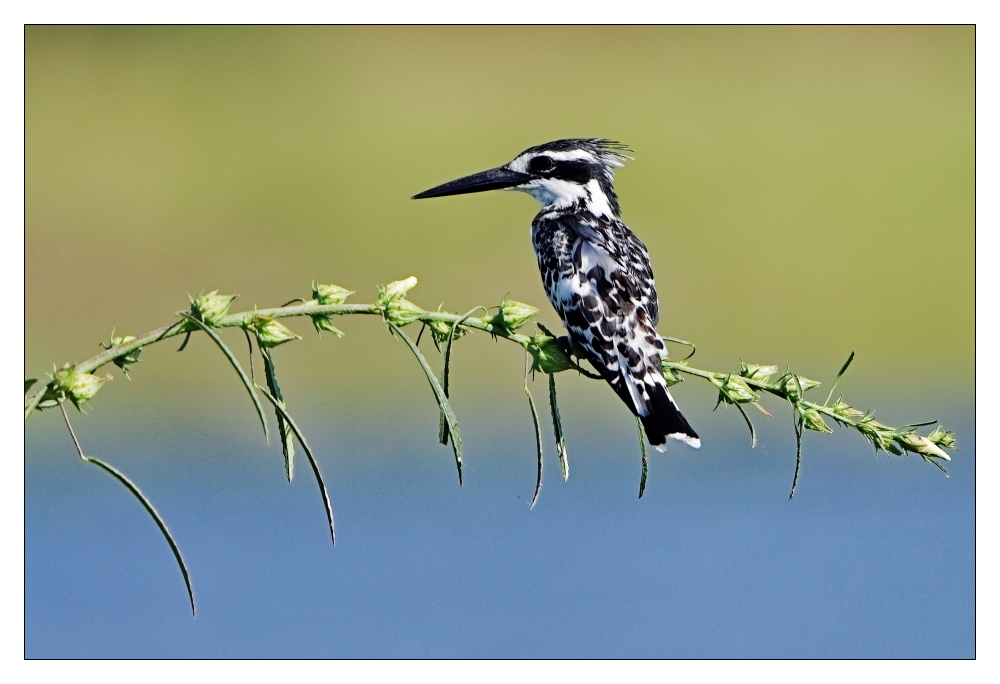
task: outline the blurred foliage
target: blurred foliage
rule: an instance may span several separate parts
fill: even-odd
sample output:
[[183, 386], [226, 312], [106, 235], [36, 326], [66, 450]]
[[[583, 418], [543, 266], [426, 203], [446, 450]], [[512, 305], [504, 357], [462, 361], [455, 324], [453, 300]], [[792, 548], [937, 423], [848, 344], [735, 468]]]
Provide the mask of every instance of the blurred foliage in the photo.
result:
[[[308, 27], [26, 27], [25, 40], [26, 118], [26, 377], [91, 355], [112, 329], [135, 335], [168, 322], [199, 291], [241, 292], [241, 308], [276, 306], [294, 297], [310, 298], [310, 281], [338, 282], [372, 301], [378, 284], [417, 274], [423, 300], [461, 311], [509, 297], [539, 306], [541, 323], [560, 329], [545, 299], [527, 232], [537, 206], [526, 196], [497, 193], [413, 202], [408, 197], [436, 184], [503, 163], [530, 145], [569, 136], [605, 136], [630, 144], [637, 158], [617, 175], [624, 217], [650, 248], [661, 299], [661, 332], [698, 342], [700, 363], [725, 368], [747, 360], [784, 364], [827, 381], [849, 349], [858, 351], [851, 386], [899, 381], [918, 387], [928, 377], [971, 387], [974, 359], [974, 27]], [[295, 329], [307, 339], [281, 349], [284, 382], [302, 390], [356, 396], [427, 392], [378, 321], [343, 320], [346, 339], [316, 338], [308, 324]], [[132, 370], [132, 400], [141, 386], [182, 403], [216, 384], [242, 402], [224, 368], [199, 374], [200, 353], [217, 365], [216, 351], [189, 349], [179, 358], [160, 351]], [[497, 349], [483, 340], [461, 343], [454, 379], [487, 392], [500, 380], [519, 393], [523, 357]]]

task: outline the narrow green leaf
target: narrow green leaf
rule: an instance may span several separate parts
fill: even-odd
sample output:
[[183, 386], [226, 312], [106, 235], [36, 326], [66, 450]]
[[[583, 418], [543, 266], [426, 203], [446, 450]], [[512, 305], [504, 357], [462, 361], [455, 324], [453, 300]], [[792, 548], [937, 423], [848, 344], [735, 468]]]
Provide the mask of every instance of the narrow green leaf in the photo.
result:
[[192, 616], [196, 616], [196, 605], [189, 572], [178, 545], [172, 535], [162, 517], [151, 502], [131, 480], [115, 467], [97, 458], [85, 455], [69, 420], [64, 405], [60, 402], [60, 408], [80, 458], [85, 462], [94, 464], [107, 472], [114, 477], [129, 490], [132, 495], [139, 501], [154, 520], [171, 549], [181, 572], [186, 585], [192, 612]]
[[290, 427], [302, 446], [309, 461], [322, 496], [332, 541], [335, 546], [335, 539], [334, 518], [331, 503], [326, 486], [317, 462], [301, 431], [281, 403], [264, 388], [259, 385], [254, 386], [273, 404], [284, 420]]
[[926, 462], [930, 463], [939, 469], [945, 476], [945, 477], [950, 479], [950, 475], [946, 468], [942, 465], [935, 459], [922, 454], [921, 455]]
[[[284, 419], [280, 411], [275, 410], [282, 447], [286, 477], [289, 483], [293, 480], [294, 472], [294, 461], [295, 451], [291, 428]], [[287, 410], [287, 404], [283, 397], [276, 378], [276, 373], [271, 350], [265, 347], [259, 347], [265, 366], [265, 376], [269, 390], [279, 403], [282, 408]]]
[[568, 480], [569, 471], [567, 450], [558, 407], [557, 402], [554, 374], [549, 374], [549, 389], [550, 407], [553, 423], [555, 442], [562, 475], [564, 482]]
[[[486, 311], [485, 307], [478, 306], [469, 311], [452, 325], [450, 330], [444, 355], [442, 380], [443, 390], [445, 397], [450, 398], [449, 388], [450, 380], [450, 363], [452, 352], [453, 341], [457, 328], [474, 313], [480, 309]], [[441, 444], [447, 445], [449, 440], [449, 431], [447, 421], [443, 409], [440, 414], [439, 431], [439, 440]], [[419, 345], [419, 336], [417, 343]]]
[[84, 460], [103, 469], [121, 482], [140, 502], [154, 520], [170, 547], [181, 571], [186, 585], [193, 616], [196, 616], [196, 606], [189, 572], [178, 545], [174, 539], [165, 522], [151, 502], [134, 483], [121, 472], [111, 465], [95, 457], [83, 456]]
[[25, 423], [30, 416], [40, 404], [46, 392], [46, 388], [44, 387], [37, 392], [25, 401], [24, 416]]
[[427, 378], [442, 413], [445, 417], [451, 436], [451, 441], [455, 457], [459, 480], [462, 486], [462, 443], [457, 420], [449, 401], [426, 359], [414, 343], [401, 329], [391, 322], [386, 321], [390, 330], [401, 337], [416, 357]]
[[528, 399], [529, 405], [532, 415], [535, 430], [537, 454], [537, 469], [536, 484], [533, 497], [528, 509], [533, 509], [539, 497], [542, 485], [543, 471], [543, 460], [542, 437], [538, 414], [534, 400], [527, 384], [527, 373], [525, 374], [524, 391]]
[[[735, 403], [735, 405], [739, 410], [746, 422], [750, 431], [751, 439], [751, 448], [754, 448], [758, 442], [757, 435], [753, 424], [750, 418], [740, 403]], [[753, 402], [756, 405], [762, 410], [758, 402]]]
[[642, 498], [646, 486], [649, 462], [646, 444], [647, 438], [640, 418], [637, 415], [636, 420], [641, 455], [642, 463], [642, 467], [638, 499]]
[[25, 396], [29, 389], [37, 382], [37, 378], [28, 378], [30, 379], [25, 379], [24, 384], [24, 390]]
[[803, 428], [801, 416], [793, 411], [793, 418], [795, 421], [796, 447], [796, 462], [793, 480], [788, 501], [792, 499], [794, 495], [799, 477], [800, 471], [802, 452], [802, 444]]
[[253, 385], [242, 368], [238, 361], [214, 330], [195, 318], [184, 312], [183, 316], [204, 331], [220, 348], [238, 374], [249, 394], [253, 402], [264, 431], [266, 443], [269, 443], [269, 432], [266, 419], [261, 405], [253, 389]]
[[938, 419], [928, 421], [916, 423], [911, 423], [902, 425], [896, 428], [899, 431], [905, 431], [913, 428], [929, 426], [938, 423]]
[[840, 370], [831, 388], [827, 398], [824, 404], [824, 406], [828, 404], [842, 377], [855, 357], [855, 353], [853, 350], [849, 357]]

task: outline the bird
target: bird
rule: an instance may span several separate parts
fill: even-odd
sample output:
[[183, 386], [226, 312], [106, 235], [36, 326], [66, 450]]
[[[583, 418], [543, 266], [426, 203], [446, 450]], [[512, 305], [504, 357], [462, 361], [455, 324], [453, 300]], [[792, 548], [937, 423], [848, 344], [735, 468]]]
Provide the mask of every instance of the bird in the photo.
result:
[[658, 334], [659, 306], [649, 253], [642, 241], [622, 222], [619, 201], [613, 186], [615, 168], [623, 167], [631, 148], [612, 140], [601, 138], [575, 138], [558, 140], [529, 148], [504, 165], [445, 183], [415, 195], [414, 200], [494, 190], [519, 191], [529, 194], [542, 205], [531, 225], [531, 237], [546, 295], [565, 326], [571, 346], [591, 364], [641, 422], [650, 444], [663, 452], [667, 436], [699, 449], [701, 440], [672, 398], [662, 372], [661, 361], [668, 354], [662, 337]]

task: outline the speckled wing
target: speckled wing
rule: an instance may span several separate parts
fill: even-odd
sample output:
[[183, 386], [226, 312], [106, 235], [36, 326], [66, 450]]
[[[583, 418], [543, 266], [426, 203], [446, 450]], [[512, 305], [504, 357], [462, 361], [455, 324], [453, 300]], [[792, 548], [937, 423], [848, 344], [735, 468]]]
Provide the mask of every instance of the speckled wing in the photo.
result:
[[655, 328], [658, 318], [658, 302], [647, 250], [640, 240], [620, 221], [597, 217], [540, 214], [532, 225], [532, 237], [544, 286], [550, 301], [559, 314], [574, 345], [582, 350], [631, 411], [641, 419], [651, 444], [660, 446], [668, 435], [697, 447], [701, 442], [670, 396], [659, 364], [666, 348]]

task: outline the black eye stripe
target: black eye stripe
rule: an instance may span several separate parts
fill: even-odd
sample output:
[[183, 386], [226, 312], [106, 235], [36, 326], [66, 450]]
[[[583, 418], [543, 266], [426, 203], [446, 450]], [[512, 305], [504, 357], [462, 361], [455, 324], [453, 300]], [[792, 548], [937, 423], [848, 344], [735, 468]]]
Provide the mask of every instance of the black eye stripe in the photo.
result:
[[546, 155], [540, 155], [529, 160], [527, 167], [528, 172], [536, 175], [558, 179], [581, 184], [586, 184], [590, 180], [596, 177], [600, 170], [592, 162], [580, 159], [562, 160], [554, 159]]
[[559, 179], [581, 184], [585, 184], [594, 177], [597, 171], [588, 161], [582, 160], [560, 160], [555, 162], [555, 167], [551, 172], [551, 176]]
[[529, 162], [528, 167], [528, 171], [534, 173], [546, 173], [551, 171], [555, 167], [555, 163], [552, 158], [544, 155], [543, 155], [532, 158]]

